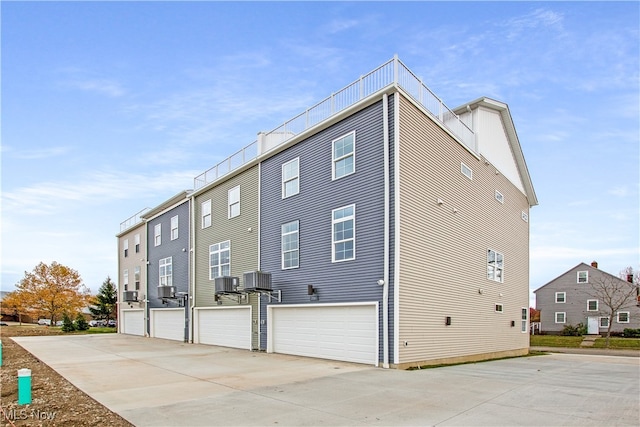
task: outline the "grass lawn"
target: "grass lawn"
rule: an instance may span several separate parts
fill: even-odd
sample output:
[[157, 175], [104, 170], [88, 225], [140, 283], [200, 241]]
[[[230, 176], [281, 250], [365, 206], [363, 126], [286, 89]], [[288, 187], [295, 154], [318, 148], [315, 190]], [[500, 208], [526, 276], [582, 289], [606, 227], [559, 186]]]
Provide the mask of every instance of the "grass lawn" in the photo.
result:
[[[612, 337], [610, 339], [609, 348], [616, 349], [627, 349], [640, 350], [640, 339], [634, 338], [626, 338]], [[595, 341], [593, 348], [605, 348], [605, 338], [600, 338]]]
[[530, 346], [555, 347], [579, 347], [583, 339], [582, 337], [566, 336], [544, 335], [531, 335], [530, 338]]

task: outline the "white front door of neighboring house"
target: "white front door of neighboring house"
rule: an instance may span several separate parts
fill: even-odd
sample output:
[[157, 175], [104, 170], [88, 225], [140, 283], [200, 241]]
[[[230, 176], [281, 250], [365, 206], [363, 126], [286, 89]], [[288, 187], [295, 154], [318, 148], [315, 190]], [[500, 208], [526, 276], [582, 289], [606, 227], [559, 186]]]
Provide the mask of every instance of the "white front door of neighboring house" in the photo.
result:
[[588, 317], [587, 320], [587, 326], [588, 330], [587, 333], [591, 335], [592, 334], [599, 334], [599, 317]]

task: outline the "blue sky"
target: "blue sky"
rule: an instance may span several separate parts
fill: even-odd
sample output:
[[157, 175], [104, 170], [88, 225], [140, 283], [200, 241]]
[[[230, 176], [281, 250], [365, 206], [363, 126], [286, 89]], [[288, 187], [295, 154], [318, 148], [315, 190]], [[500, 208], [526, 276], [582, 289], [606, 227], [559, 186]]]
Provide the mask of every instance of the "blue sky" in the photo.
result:
[[1, 3], [2, 83], [2, 290], [9, 290], [38, 263], [57, 261], [77, 270], [94, 293], [107, 276], [117, 278], [117, 234], [120, 222], [145, 207], [153, 207], [182, 190], [192, 188], [194, 177], [255, 140], [258, 131], [269, 131], [396, 55], [451, 108], [486, 95], [509, 105], [540, 204], [531, 210], [531, 289], [535, 289], [579, 263], [597, 260], [603, 270], [616, 274], [628, 265], [639, 269], [639, 153], [640, 129], [639, 2], [318, 2], [255, 2], [5, 2]]

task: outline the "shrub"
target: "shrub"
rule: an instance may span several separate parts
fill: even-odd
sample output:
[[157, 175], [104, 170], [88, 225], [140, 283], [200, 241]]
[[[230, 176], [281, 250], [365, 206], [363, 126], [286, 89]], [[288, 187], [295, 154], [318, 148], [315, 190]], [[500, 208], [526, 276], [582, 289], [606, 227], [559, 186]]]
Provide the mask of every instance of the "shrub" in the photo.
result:
[[89, 329], [90, 327], [84, 316], [80, 313], [78, 313], [78, 314], [75, 321], [75, 328], [79, 331], [84, 331]]
[[623, 330], [623, 337], [628, 338], [640, 338], [640, 329], [626, 328]]
[[62, 328], [61, 328], [63, 332], [71, 332], [75, 330], [75, 327], [73, 322], [66, 312], [63, 316], [63, 323]]
[[586, 335], [588, 331], [586, 326], [584, 324], [580, 323], [575, 326], [571, 325], [565, 325], [561, 333], [562, 336], [577, 336]]

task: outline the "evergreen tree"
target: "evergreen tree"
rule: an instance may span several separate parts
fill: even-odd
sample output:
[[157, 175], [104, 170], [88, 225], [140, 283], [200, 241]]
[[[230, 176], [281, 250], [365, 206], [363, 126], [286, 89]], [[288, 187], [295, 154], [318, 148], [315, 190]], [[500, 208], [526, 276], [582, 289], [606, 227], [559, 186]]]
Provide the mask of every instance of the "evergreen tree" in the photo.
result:
[[94, 317], [101, 320], [115, 320], [116, 316], [117, 300], [117, 291], [115, 285], [108, 276], [100, 288], [98, 294], [93, 299], [93, 306], [90, 306], [89, 309]]
[[80, 331], [84, 331], [89, 329], [89, 325], [82, 313], [78, 313], [78, 314], [75, 321], [75, 326], [76, 330]]
[[67, 313], [65, 312], [63, 315], [63, 323], [62, 328], [61, 328], [63, 332], [72, 332], [76, 329], [73, 322]]

